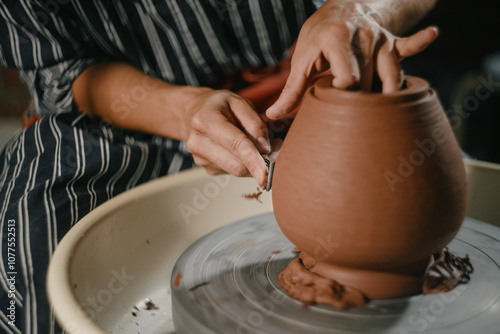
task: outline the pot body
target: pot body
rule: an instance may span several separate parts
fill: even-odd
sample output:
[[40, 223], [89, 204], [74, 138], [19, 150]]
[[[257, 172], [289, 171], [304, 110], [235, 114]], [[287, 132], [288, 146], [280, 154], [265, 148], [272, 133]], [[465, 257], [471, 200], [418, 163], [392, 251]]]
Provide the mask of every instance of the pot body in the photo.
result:
[[[467, 191], [465, 171], [459, 148], [437, 96], [423, 79], [406, 76], [407, 88], [392, 94], [365, 93], [339, 90], [331, 87], [331, 77], [322, 78], [309, 90], [285, 139], [275, 166], [272, 198], [276, 219], [285, 236], [304, 253], [327, 265], [325, 271], [330, 278], [365, 291], [379, 291], [366, 294], [371, 298], [390, 298], [419, 291], [422, 277], [431, 255], [438, 252], [452, 240], [462, 223], [465, 213]], [[367, 273], [374, 273], [383, 282], [408, 281], [396, 292], [383, 291]], [[367, 279], [376, 286], [366, 287]]]

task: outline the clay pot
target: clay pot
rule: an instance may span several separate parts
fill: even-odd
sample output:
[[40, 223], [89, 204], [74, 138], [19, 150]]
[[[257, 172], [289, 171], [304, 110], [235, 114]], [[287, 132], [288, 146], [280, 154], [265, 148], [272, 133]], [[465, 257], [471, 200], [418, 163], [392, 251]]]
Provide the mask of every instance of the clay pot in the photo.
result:
[[460, 152], [450, 126], [435, 93], [423, 79], [407, 76], [405, 89], [392, 94], [370, 93], [339, 90], [331, 87], [331, 77], [322, 78], [309, 90], [284, 142], [275, 167], [272, 198], [276, 219], [285, 236], [302, 251], [301, 259], [316, 258], [315, 272], [361, 291], [369, 298], [383, 299], [404, 296], [421, 291], [423, 275], [432, 254], [440, 252], [455, 236], [464, 218], [466, 203], [466, 176]]

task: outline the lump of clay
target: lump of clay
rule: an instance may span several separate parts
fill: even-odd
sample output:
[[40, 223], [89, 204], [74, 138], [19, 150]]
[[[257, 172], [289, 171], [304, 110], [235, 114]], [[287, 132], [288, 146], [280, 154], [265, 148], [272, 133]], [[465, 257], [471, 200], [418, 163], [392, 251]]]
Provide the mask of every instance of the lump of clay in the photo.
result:
[[361, 291], [350, 287], [346, 287], [331, 279], [319, 275], [312, 272], [305, 266], [300, 258], [296, 258], [288, 265], [287, 269], [280, 273], [278, 278], [280, 283], [289, 294], [291, 298], [298, 299], [306, 306], [315, 303], [328, 304], [341, 309], [345, 309], [362, 306], [366, 303], [366, 298]]
[[454, 255], [450, 253], [446, 246], [442, 251], [432, 256], [430, 264], [425, 274], [425, 278], [423, 286], [423, 292], [426, 294], [433, 294], [447, 292], [455, 288], [458, 284], [467, 283], [470, 279], [470, 275], [474, 269], [468, 257], [462, 258]]

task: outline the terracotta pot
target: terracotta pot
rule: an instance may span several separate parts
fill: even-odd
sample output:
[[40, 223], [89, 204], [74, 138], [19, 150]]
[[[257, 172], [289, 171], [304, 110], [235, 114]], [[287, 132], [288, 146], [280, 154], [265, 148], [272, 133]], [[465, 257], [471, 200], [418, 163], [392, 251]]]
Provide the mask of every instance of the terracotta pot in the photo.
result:
[[407, 88], [392, 94], [368, 93], [338, 90], [331, 87], [331, 77], [320, 79], [308, 93], [285, 139], [275, 167], [272, 198], [276, 219], [286, 237], [302, 251], [302, 260], [312, 256], [321, 263], [315, 266], [315, 272], [361, 291], [369, 298], [392, 298], [407, 295], [421, 291], [423, 275], [432, 254], [440, 252], [454, 237], [462, 223], [466, 205], [466, 176], [460, 152], [450, 126], [435, 93], [423, 79], [406, 76]]

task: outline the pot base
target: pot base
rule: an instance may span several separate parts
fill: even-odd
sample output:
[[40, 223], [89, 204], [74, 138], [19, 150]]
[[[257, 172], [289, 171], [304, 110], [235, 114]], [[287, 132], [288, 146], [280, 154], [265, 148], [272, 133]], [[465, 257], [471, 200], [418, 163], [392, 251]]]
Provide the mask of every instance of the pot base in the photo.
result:
[[459, 284], [468, 282], [473, 268], [469, 261], [468, 257], [462, 258], [452, 255], [446, 247], [440, 252], [432, 256], [426, 261], [415, 265], [416, 271], [420, 271], [421, 275], [412, 275], [390, 272], [382, 272], [342, 267], [319, 261], [305, 252], [301, 252], [300, 257], [293, 260], [279, 275], [279, 282], [292, 298], [300, 300], [305, 306], [314, 303], [327, 304], [342, 309], [362, 306], [370, 299], [385, 299], [398, 298], [412, 295], [422, 292], [429, 294], [447, 292], [453, 289]]
[[223, 227], [207, 235], [195, 243], [179, 258], [172, 274], [172, 296], [173, 320], [177, 334], [252, 333], [267, 334], [296, 333], [321, 334], [356, 333], [414, 333], [422, 330], [422, 323], [427, 322], [426, 334], [443, 334], [497, 332], [500, 313], [500, 228], [466, 218], [463, 227], [449, 246], [451, 252], [461, 256], [469, 255], [475, 270], [469, 283], [459, 285], [450, 292], [431, 295], [419, 293], [410, 297], [379, 300], [373, 299], [361, 307], [344, 310], [323, 304], [314, 304], [304, 308], [300, 301], [289, 298], [278, 281], [278, 276], [298, 255], [294, 250], [294, 245], [281, 233], [273, 214], [269, 213], [248, 218]]

